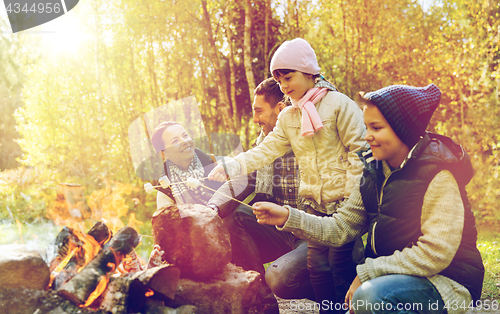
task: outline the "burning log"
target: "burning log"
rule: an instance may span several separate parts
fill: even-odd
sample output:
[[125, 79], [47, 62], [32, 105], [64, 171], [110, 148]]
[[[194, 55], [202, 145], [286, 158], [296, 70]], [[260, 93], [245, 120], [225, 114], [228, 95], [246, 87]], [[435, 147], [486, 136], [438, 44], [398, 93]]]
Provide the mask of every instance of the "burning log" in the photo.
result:
[[99, 296], [106, 287], [110, 273], [114, 271], [121, 262], [124, 257], [128, 254], [137, 246], [140, 241], [140, 237], [136, 231], [129, 227], [124, 227], [110, 240], [93, 260], [89, 263], [78, 273], [61, 287], [57, 290], [59, 295], [79, 305], [89, 305]]
[[105, 224], [101, 222], [97, 222], [89, 231], [87, 234], [91, 236], [98, 242], [101, 247], [111, 238], [112, 234], [112, 232]]
[[70, 254], [73, 249], [84, 244], [81, 241], [75, 233], [73, 229], [68, 227], [64, 227], [59, 233], [55, 239], [49, 245], [47, 249], [47, 262], [49, 266], [51, 272], [55, 270], [66, 258]]
[[148, 297], [154, 294], [159, 294], [162, 298], [166, 297], [173, 299], [175, 295], [180, 273], [180, 269], [171, 265], [166, 264], [161, 266], [119, 276], [113, 276], [110, 281], [106, 290], [101, 304], [100, 309], [113, 313], [139, 312], [144, 306]]
[[[82, 236], [78, 236], [78, 232], [71, 228], [64, 226], [55, 239], [49, 245], [47, 249], [47, 262], [51, 272], [69, 255], [74, 248], [84, 246]], [[101, 247], [110, 238], [112, 233], [105, 224], [101, 222], [97, 222], [90, 230], [88, 233]]]
[[[71, 240], [75, 243], [72, 245], [67, 245], [65, 255], [72, 254], [72, 255], [67, 263], [58, 261], [58, 264], [64, 267], [62, 270], [58, 271], [59, 267], [53, 270], [52, 277], [53, 283], [50, 285], [56, 290], [78, 273], [78, 271], [94, 257], [101, 248], [104, 243], [110, 239], [112, 233], [106, 225], [101, 222], [97, 222], [90, 230], [86, 236], [79, 233], [70, 228], [64, 227], [60, 234], [64, 240], [64, 238], [68, 233], [68, 238], [76, 237], [79, 241]], [[74, 252], [68, 252], [68, 248], [73, 248]], [[59, 234], [55, 241], [58, 242]], [[63, 257], [59, 257], [55, 259], [58, 260]], [[77, 248], [73, 246], [77, 244]]]

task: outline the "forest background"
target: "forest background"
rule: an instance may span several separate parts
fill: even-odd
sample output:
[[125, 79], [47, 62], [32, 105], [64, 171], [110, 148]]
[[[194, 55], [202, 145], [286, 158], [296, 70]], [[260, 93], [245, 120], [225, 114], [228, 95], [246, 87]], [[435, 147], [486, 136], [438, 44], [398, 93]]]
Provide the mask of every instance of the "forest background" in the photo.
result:
[[[92, 214], [88, 222], [104, 218], [117, 228], [126, 224], [136, 226], [144, 235], [149, 232], [151, 215], [156, 208], [154, 195], [145, 193], [142, 187], [146, 180], [137, 175], [129, 140], [129, 127], [155, 108], [194, 95], [203, 125], [206, 134], [229, 133], [238, 134], [244, 149], [248, 149], [260, 130], [251, 120], [252, 91], [260, 81], [270, 76], [269, 63], [274, 52], [283, 41], [301, 37], [309, 41], [316, 52], [322, 74], [343, 93], [353, 98], [360, 91], [372, 91], [391, 84], [423, 86], [434, 82], [444, 94], [430, 124], [430, 130], [450, 137], [463, 145], [471, 157], [476, 174], [467, 188], [476, 218], [481, 224], [494, 225], [500, 218], [499, 152], [500, 148], [500, 68], [500, 7], [497, 0], [441, 0], [424, 2], [415, 0], [246, 0], [237, 1], [187, 0], [108, 0], [84, 0], [68, 13], [54, 21], [28, 31], [12, 34], [6, 15], [2, 12], [0, 26], [0, 222], [22, 227], [55, 222], [53, 209], [57, 206], [57, 192], [63, 182], [82, 185]], [[175, 119], [186, 125], [194, 122], [188, 109], [179, 110]], [[72, 221], [83, 217], [77, 214], [69, 217]]]

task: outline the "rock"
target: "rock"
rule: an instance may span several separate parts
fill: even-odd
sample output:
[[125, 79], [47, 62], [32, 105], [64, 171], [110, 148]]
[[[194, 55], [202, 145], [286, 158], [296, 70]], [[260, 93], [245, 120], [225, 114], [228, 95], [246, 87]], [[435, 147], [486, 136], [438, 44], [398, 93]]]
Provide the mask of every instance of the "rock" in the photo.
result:
[[230, 263], [226, 265], [223, 272], [212, 279], [205, 282], [194, 281], [186, 278], [179, 280], [176, 295], [173, 301], [179, 304], [190, 304], [195, 305], [198, 309], [197, 313], [203, 314], [220, 313], [224, 313], [239, 314], [248, 313], [248, 309], [252, 304], [255, 299], [260, 286], [260, 273], [253, 271], [245, 271], [241, 268]]
[[173, 206], [169, 207], [154, 216], [152, 221], [153, 233], [155, 243], [160, 245], [161, 249], [165, 252], [163, 259], [176, 266], [181, 270], [181, 277], [204, 280], [222, 272], [224, 266], [230, 262], [231, 258], [231, 250], [228, 232], [222, 221], [215, 211], [202, 205], [189, 205]]
[[149, 298], [146, 303], [143, 312], [149, 314], [195, 314], [199, 313], [197, 307], [192, 305], [183, 305], [176, 308], [172, 308], [170, 307], [164, 306], [162, 301]]
[[45, 292], [41, 290], [28, 289], [22, 288], [18, 288], [14, 289], [0, 289], [0, 313], [19, 314], [33, 314], [37, 309], [39, 305], [40, 301], [39, 300], [44, 296]]
[[49, 282], [50, 276], [49, 268], [42, 258], [40, 252], [26, 245], [13, 244], [11, 245], [0, 245], [0, 287], [7, 289], [19, 288], [22, 287], [34, 289], [45, 289]]

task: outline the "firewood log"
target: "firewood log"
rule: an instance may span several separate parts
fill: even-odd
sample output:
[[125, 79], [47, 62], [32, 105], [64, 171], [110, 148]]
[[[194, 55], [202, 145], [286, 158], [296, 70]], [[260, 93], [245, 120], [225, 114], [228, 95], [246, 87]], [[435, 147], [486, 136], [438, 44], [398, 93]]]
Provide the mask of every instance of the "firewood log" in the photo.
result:
[[63, 261], [74, 247], [81, 246], [83, 243], [75, 234], [73, 229], [68, 227], [63, 227], [62, 229], [53, 241], [49, 245], [46, 251], [47, 253], [47, 263], [51, 272]]
[[[116, 235], [109, 241], [94, 259], [72, 278], [57, 290], [58, 294], [79, 305], [85, 304], [89, 302], [89, 298], [96, 289], [103, 279], [107, 285], [108, 276], [120, 263], [124, 256], [128, 254], [137, 246], [140, 241], [140, 236], [133, 228], [125, 227], [118, 231]], [[105, 286], [98, 288], [104, 290]], [[93, 296], [95, 299], [97, 296]]]
[[89, 231], [87, 234], [91, 236], [98, 242], [101, 247], [112, 237], [112, 232], [105, 224], [101, 222], [97, 222]]
[[130, 273], [118, 276], [112, 276], [106, 290], [101, 304], [100, 309], [108, 312], [115, 313], [139, 312], [143, 308], [147, 298], [147, 293], [160, 294], [161, 299], [167, 297], [173, 299], [175, 295], [180, 273], [179, 268], [165, 263], [164, 265], [144, 270], [138, 272]]
[[[56, 275], [53, 282], [51, 286], [54, 290], [56, 290], [69, 280], [75, 275], [76, 275], [79, 269], [85, 265], [85, 249], [83, 246], [79, 246], [77, 250], [78, 250], [71, 258], [61, 271]], [[110, 239], [112, 233], [109, 229], [105, 224], [101, 222], [97, 222], [89, 231], [87, 235], [91, 237], [95, 240], [95, 244], [91, 239], [87, 237], [87, 241], [91, 242], [94, 245], [98, 244], [101, 248], [104, 244], [104, 243]]]

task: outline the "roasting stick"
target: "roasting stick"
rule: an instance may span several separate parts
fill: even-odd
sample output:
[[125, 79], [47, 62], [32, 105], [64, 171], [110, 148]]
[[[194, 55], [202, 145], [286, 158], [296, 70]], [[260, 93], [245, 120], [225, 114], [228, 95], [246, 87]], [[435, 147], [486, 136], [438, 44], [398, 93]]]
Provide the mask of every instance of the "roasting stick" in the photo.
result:
[[[200, 182], [202, 181], [200, 180], [204, 180], [208, 178], [208, 177], [197, 179], [191, 177], [186, 180], [187, 181], [173, 182], [173, 183], [168, 180], [168, 184], [166, 184], [167, 187], [171, 185], [185, 183], [189, 185], [189, 183], [193, 183], [193, 179], [196, 183], [196, 181], [205, 188], [209, 190], [222, 195], [239, 203], [245, 205], [250, 208], [252, 208], [251, 206], [245, 203], [234, 198], [223, 193], [208, 187]], [[162, 184], [154, 186], [150, 183], [146, 183], [144, 186], [145, 190], [149, 193], [149, 192], [153, 191], [153, 189], [158, 187], [162, 187]], [[160, 180], [161, 181], [162, 177]]]
[[[169, 182], [169, 185], [173, 185], [187, 183], [190, 181], [188, 180], [184, 181], [174, 182]], [[161, 183], [160, 185], [150, 186], [153, 188], [162, 187]], [[198, 179], [199, 181], [204, 180], [208, 178], [209, 177], [207, 177]]]
[[[174, 185], [179, 184], [188, 183], [191, 181], [187, 180], [185, 181], [173, 182], [169, 182], [169, 185]], [[153, 188], [162, 187], [161, 183], [160, 185], [154, 185], [156, 186], [151, 185], [150, 188]], [[203, 177], [205, 178], [196, 179], [200, 181], [203, 180], [208, 179], [208, 177]], [[146, 185], [150, 185], [148, 184], [143, 185], [146, 187]], [[227, 182], [231, 181], [233, 180], [229, 180]], [[228, 195], [227, 197], [229, 197]]]
[[214, 192], [222, 195], [236, 201], [241, 204], [245, 205], [250, 208], [251, 208], [253, 207], [243, 202], [236, 199], [225, 194], [214, 189], [212, 189], [204, 185], [203, 186], [203, 187]]

